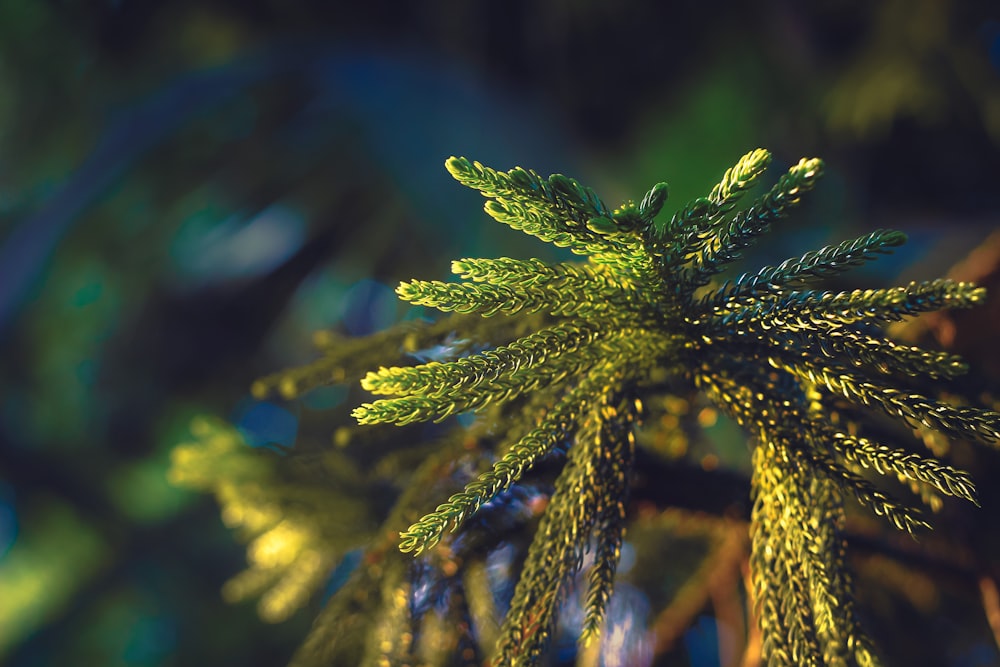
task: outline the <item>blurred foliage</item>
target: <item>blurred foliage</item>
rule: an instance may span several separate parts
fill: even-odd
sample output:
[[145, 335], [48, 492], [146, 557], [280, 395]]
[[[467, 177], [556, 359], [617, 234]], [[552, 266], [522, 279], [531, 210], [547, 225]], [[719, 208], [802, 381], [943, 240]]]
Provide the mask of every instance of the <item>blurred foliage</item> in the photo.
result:
[[[960, 120], [981, 123], [995, 145], [1000, 145], [1000, 83], [996, 75], [996, 62], [991, 63], [982, 57], [982, 45], [986, 43], [995, 61], [999, 26], [995, 22], [973, 27], [963, 21], [965, 8], [960, 3], [925, 0], [914, 2], [895, 0], [870, 7], [872, 24], [862, 46], [829, 92], [828, 123], [833, 130], [862, 136], [887, 133], [896, 119], [912, 119], [923, 125], [936, 124], [959, 112], [953, 98], [965, 99], [964, 107], [975, 115]], [[979, 34], [969, 34], [974, 27]]]
[[[0, 579], [50, 582], [33, 599], [3, 597], [0, 614], [30, 622], [6, 624], [1, 661], [19, 666], [88, 661], [94, 664], [284, 664], [308, 628], [308, 613], [262, 629], [251, 606], [227, 607], [217, 592], [245, 560], [208, 501], [152, 481], [167, 468], [166, 452], [194, 413], [223, 415], [238, 423], [249, 407], [251, 379], [306, 359], [304, 342], [316, 327], [362, 335], [411, 314], [397, 308], [386, 285], [405, 277], [439, 278], [440, 258], [475, 255], [552, 256], [540, 245], [468, 218], [477, 196], [457, 197], [439, 166], [444, 155], [463, 152], [496, 164], [528, 163], [542, 171], [575, 173], [614, 199], [684, 168], [674, 187], [701, 191], [729, 156], [759, 144], [773, 146], [780, 162], [803, 153], [823, 154], [830, 165], [824, 192], [782, 242], [802, 248], [888, 226], [907, 230], [914, 250], [879, 270], [916, 279], [943, 272], [996, 227], [1000, 209], [996, 95], [1000, 58], [1000, 18], [989, 0], [905, 3], [653, 3], [476, 3], [442, 0], [416, 6], [379, 0], [351, 5], [305, 0], [102, 2], [0, 0], [0, 398], [0, 499], [0, 566]], [[900, 659], [940, 658], [939, 664], [975, 664], [985, 628], [978, 613], [953, 604], [937, 615], [913, 616], [915, 629], [945, 622], [971, 628], [966, 646], [944, 656], [936, 647], [898, 645]], [[339, 428], [315, 409], [350, 397], [332, 394], [291, 404], [300, 446], [322, 450]], [[955, 517], [956, 525], [977, 527], [978, 554], [997, 553], [988, 518], [1000, 504], [985, 484], [982, 514]], [[957, 321], [958, 341], [970, 341], [984, 368], [998, 367], [989, 325]], [[62, 565], [57, 556], [82, 544], [97, 545], [92, 567]], [[739, 431], [720, 419], [711, 447], [740, 452]], [[979, 480], [993, 479], [998, 465], [958, 450]], [[662, 446], [690, 452], [700, 464], [711, 448], [677, 441]], [[777, 243], [748, 260], [761, 263], [793, 253]], [[680, 642], [669, 659], [685, 664], [694, 648]], [[35, 543], [53, 558], [17, 557]], [[866, 283], [895, 277], [883, 273], [860, 276]], [[884, 79], [885, 71], [907, 73], [900, 82]]]
[[4, 592], [4, 603], [0, 610], [0, 652], [8, 652], [21, 638], [40, 627], [60, 611], [88, 579], [95, 576], [106, 559], [106, 547], [92, 529], [78, 519], [71, 508], [51, 501], [48, 505], [34, 507], [34, 513], [25, 517], [31, 521], [31, 526], [20, 534], [13, 548], [5, 554], [0, 575], [0, 587]]
[[203, 419], [195, 422], [192, 427], [197, 442], [173, 449], [170, 476], [172, 482], [197, 489], [214, 491], [222, 510], [222, 520], [229, 528], [238, 529], [249, 540], [248, 555], [251, 567], [223, 585], [223, 596], [231, 602], [262, 594], [258, 609], [263, 619], [273, 622], [286, 620], [325, 581], [335, 562], [330, 555], [330, 545], [356, 547], [370, 540], [368, 512], [370, 507], [356, 491], [357, 471], [348, 459], [330, 456], [322, 468], [326, 473], [310, 487], [298, 476], [283, 484], [275, 478], [282, 461], [268, 460], [264, 452], [256, 452], [245, 446], [242, 438], [230, 428]]

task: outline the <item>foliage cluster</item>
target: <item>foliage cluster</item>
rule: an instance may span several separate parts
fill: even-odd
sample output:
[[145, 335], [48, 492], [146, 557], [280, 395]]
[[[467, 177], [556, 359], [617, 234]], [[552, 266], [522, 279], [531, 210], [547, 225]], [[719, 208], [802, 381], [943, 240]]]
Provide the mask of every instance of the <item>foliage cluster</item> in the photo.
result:
[[[373, 365], [390, 362], [360, 379], [363, 388], [378, 398], [353, 410], [360, 427], [343, 426], [335, 438], [344, 445], [364, 439], [405, 471], [399, 446], [411, 441], [421, 457], [427, 452], [420, 432], [365, 425], [410, 425], [474, 413], [470, 427], [456, 427], [415, 472], [351, 578], [328, 605], [294, 664], [448, 664], [452, 655], [469, 664], [522, 665], [543, 662], [578, 574], [585, 569], [584, 615], [577, 629], [582, 647], [601, 638], [630, 516], [630, 494], [647, 422], [668, 431], [659, 417], [680, 399], [719, 410], [746, 430], [752, 451], [749, 593], [768, 665], [873, 665], [879, 662], [856, 612], [843, 532], [851, 498], [904, 532], [915, 533], [928, 525], [919, 505], [937, 508], [943, 495], [977, 502], [970, 475], [906, 444], [899, 431], [992, 443], [1000, 439], [1000, 414], [939, 397], [934, 383], [966, 373], [967, 365], [954, 355], [896, 343], [885, 336], [881, 326], [921, 312], [977, 306], [985, 292], [972, 284], [941, 279], [888, 288], [830, 292], [814, 285], [893, 250], [906, 240], [900, 232], [881, 230], [719, 282], [718, 277], [812, 189], [824, 167], [819, 159], [802, 159], [766, 190], [759, 189], [772, 156], [759, 148], [742, 157], [707, 196], [687, 203], [667, 219], [659, 217], [669, 189], [659, 182], [640, 200], [612, 208], [574, 179], [516, 168], [504, 173], [460, 157], [445, 163], [456, 180], [486, 196], [485, 211], [496, 220], [586, 258], [581, 262], [465, 258], [451, 264], [459, 282], [412, 280], [398, 286], [401, 299], [452, 314], [435, 322], [411, 323], [355, 342], [321, 335], [322, 360], [258, 381], [254, 393], [279, 392], [289, 399], [320, 385], [357, 377]], [[344, 548], [330, 527], [313, 532], [311, 546], [291, 549], [283, 564], [310, 552], [327, 567]], [[494, 554], [512, 550], [506, 569], [516, 585], [510, 592], [484, 571]], [[914, 494], [906, 500], [876, 482], [875, 475], [904, 483]], [[221, 469], [213, 484], [226, 504], [227, 473]], [[763, 192], [741, 208], [741, 201], [751, 190]], [[530, 544], [517, 537], [533, 526]]]

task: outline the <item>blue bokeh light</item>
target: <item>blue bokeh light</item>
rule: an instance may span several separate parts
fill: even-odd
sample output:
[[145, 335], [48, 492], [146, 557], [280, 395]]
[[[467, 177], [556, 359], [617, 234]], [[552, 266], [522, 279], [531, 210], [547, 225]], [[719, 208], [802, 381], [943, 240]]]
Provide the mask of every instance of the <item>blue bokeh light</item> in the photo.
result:
[[217, 221], [210, 213], [194, 216], [183, 225], [175, 237], [171, 248], [180, 283], [192, 287], [256, 276], [274, 269], [298, 250], [305, 242], [306, 222], [302, 215], [290, 206], [275, 204], [248, 218], [237, 214]]
[[351, 575], [361, 563], [364, 555], [364, 549], [356, 549], [346, 553], [330, 574], [325, 588], [323, 592], [323, 600], [324, 604], [332, 596], [348, 581]]
[[239, 409], [234, 420], [237, 428], [243, 436], [247, 444], [253, 447], [258, 447], [274, 444], [289, 447], [293, 445], [296, 439], [298, 428], [298, 418], [288, 410], [276, 404], [264, 401], [250, 401]]
[[996, 70], [1000, 71], [1000, 21], [991, 21], [986, 24], [985, 29], [987, 36], [988, 43], [987, 50], [989, 61]]
[[164, 660], [175, 650], [177, 639], [177, 624], [174, 619], [164, 616], [143, 615], [135, 619], [129, 630], [129, 635], [123, 656], [124, 664], [133, 665], [160, 665], [165, 664]]
[[399, 302], [393, 289], [380, 282], [369, 279], [364, 279], [355, 283], [347, 292], [343, 300], [343, 326], [351, 335], [360, 336], [371, 334], [384, 329], [396, 322], [398, 318]]
[[19, 524], [14, 499], [14, 490], [10, 485], [0, 482], [0, 558], [4, 557], [16, 541], [19, 530]]
[[709, 616], [700, 616], [695, 624], [684, 634], [683, 641], [692, 667], [719, 667], [720, 663], [719, 650], [719, 630], [715, 619]]

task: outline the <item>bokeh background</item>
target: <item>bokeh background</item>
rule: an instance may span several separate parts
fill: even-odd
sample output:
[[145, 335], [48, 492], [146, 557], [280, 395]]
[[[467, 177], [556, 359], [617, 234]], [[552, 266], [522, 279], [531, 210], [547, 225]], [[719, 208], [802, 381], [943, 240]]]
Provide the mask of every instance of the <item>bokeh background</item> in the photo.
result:
[[[991, 0], [672, 2], [430, 0], [426, 2], [295, 0], [0, 0], [0, 663], [11, 665], [284, 665], [313, 618], [307, 609], [282, 624], [261, 624], [251, 604], [225, 605], [218, 594], [222, 582], [244, 566], [244, 549], [223, 526], [211, 498], [171, 487], [166, 480], [170, 447], [184, 439], [192, 416], [212, 414], [236, 423], [250, 443], [294, 444], [302, 415], [336, 406], [344, 396], [333, 391], [294, 405], [254, 401], [247, 391], [254, 378], [310, 358], [309, 333], [330, 326], [360, 336], [408, 315], [391, 290], [400, 278], [443, 278], [451, 258], [469, 256], [553, 256], [550, 248], [486, 220], [478, 195], [454, 184], [442, 166], [448, 155], [465, 155], [501, 169], [518, 165], [575, 176], [611, 201], [640, 196], [654, 182], [668, 180], [674, 205], [703, 194], [740, 155], [759, 145], [773, 151], [777, 173], [804, 156], [823, 156], [827, 174], [801, 211], [753, 253], [750, 263], [783, 258], [880, 227], [902, 228], [912, 239], [901, 251], [849, 276], [859, 286], [940, 276], [1000, 227], [1000, 8]], [[953, 665], [1000, 665], [987, 633], [948, 658]], [[688, 664], [713, 667], [719, 660], [691, 649]], [[992, 343], [977, 363], [998, 364]]]

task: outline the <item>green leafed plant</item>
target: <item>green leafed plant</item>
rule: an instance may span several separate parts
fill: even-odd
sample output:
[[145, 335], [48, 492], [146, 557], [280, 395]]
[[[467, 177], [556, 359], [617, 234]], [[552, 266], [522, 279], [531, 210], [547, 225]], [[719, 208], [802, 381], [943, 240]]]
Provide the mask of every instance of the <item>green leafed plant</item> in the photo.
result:
[[[885, 430], [868, 428], [878, 412], [915, 431], [994, 444], [1000, 437], [1000, 414], [937, 399], [928, 380], [955, 378], [968, 368], [954, 355], [895, 343], [880, 330], [883, 324], [929, 310], [972, 307], [984, 299], [984, 290], [968, 283], [937, 280], [890, 288], [831, 292], [813, 286], [889, 251], [906, 241], [902, 232], [880, 230], [718, 283], [717, 278], [813, 187], [824, 168], [819, 159], [802, 159], [762, 195], [740, 208], [741, 200], [763, 177], [771, 155], [759, 148], [742, 157], [711, 192], [661, 219], [668, 186], [657, 183], [641, 200], [610, 208], [590, 189], [560, 174], [546, 178], [520, 167], [503, 173], [460, 157], [445, 162], [455, 179], [487, 197], [486, 212], [498, 221], [583, 256], [580, 262], [546, 263], [536, 259], [462, 259], [451, 265], [460, 282], [408, 281], [396, 290], [408, 302], [460, 314], [426, 327], [379, 335], [380, 349], [420, 349], [445, 332], [453, 333], [451, 347], [429, 363], [380, 367], [362, 378], [362, 387], [380, 398], [353, 410], [361, 425], [441, 421], [461, 413], [479, 413], [471, 432], [489, 435], [485, 469], [436, 507], [420, 508], [411, 493], [396, 517], [416, 518], [399, 536], [398, 549], [439, 564], [482, 508], [514, 490], [540, 461], [562, 461], [521, 568], [508, 611], [497, 633], [490, 665], [540, 665], [570, 589], [586, 564], [582, 643], [600, 638], [630, 515], [629, 494], [644, 409], [671, 395], [699, 395], [744, 428], [752, 444], [751, 592], [767, 665], [873, 665], [879, 663], [855, 613], [843, 535], [846, 503], [850, 497], [902, 531], [913, 533], [928, 525], [918, 504], [938, 502], [940, 494], [976, 502], [975, 486], [966, 472], [879, 438]], [[279, 387], [288, 397], [318, 384], [339, 380], [358, 354], [331, 354], [314, 365], [265, 379], [256, 389]], [[916, 492], [912, 501], [897, 498], [873, 481], [872, 473], [908, 483]], [[397, 641], [385, 644], [398, 656], [407, 654]]]

